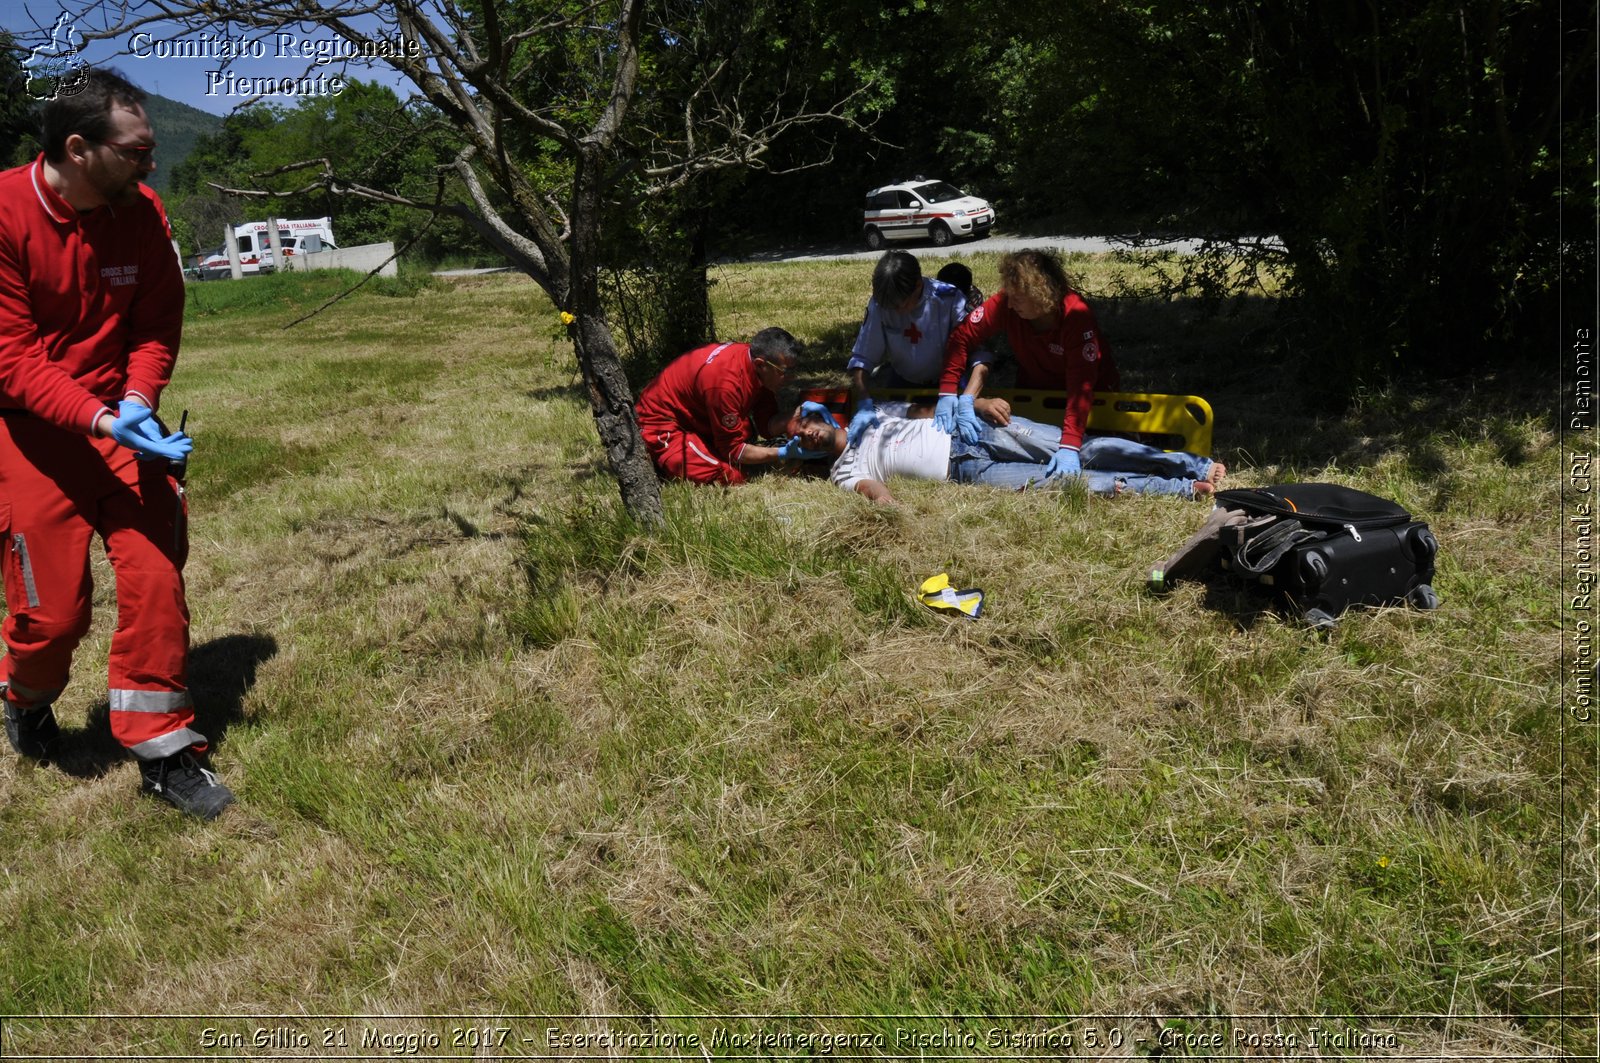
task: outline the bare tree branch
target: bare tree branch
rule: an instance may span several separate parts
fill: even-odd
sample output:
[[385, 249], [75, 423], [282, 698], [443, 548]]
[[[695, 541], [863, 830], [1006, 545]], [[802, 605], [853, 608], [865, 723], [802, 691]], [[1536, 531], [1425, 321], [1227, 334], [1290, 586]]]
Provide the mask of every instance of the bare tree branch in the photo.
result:
[[391, 255], [368, 272], [361, 280], [338, 293], [308, 313], [282, 326], [285, 331], [318, 315], [324, 310], [357, 291], [413, 245], [426, 233], [438, 216], [434, 214], [408, 242], [394, 251]]
[[[341, 39], [353, 62], [379, 61], [406, 79], [416, 90], [407, 104], [426, 104], [437, 117], [410, 125], [429, 133], [447, 127], [457, 154], [435, 170], [436, 188], [432, 201], [371, 176], [379, 170], [340, 174], [332, 151], [252, 176], [257, 185], [292, 179], [296, 189], [212, 187], [229, 195], [272, 201], [319, 191], [459, 218], [540, 285], [556, 304], [574, 315], [571, 332], [601, 440], [630, 512], [647, 525], [661, 522], [656, 474], [639, 436], [630, 386], [615, 347], [598, 286], [599, 271], [606, 267], [602, 230], [622, 176], [636, 177], [629, 194], [655, 195], [681, 188], [701, 175], [737, 166], [787, 172], [828, 164], [833, 153], [780, 168], [773, 161], [775, 144], [787, 134], [824, 125], [859, 127], [852, 116], [860, 96], [812, 103], [812, 86], [788, 82], [767, 59], [758, 28], [781, 9], [757, 4], [751, 12], [727, 0], [575, 0], [566, 7], [501, 0], [103, 0], [101, 21], [84, 36], [104, 40], [162, 23], [221, 32], [316, 27]], [[738, 39], [729, 51], [717, 27], [731, 27]], [[646, 35], [646, 4], [661, 17]]]
[[638, 39], [643, 10], [642, 0], [624, 0], [617, 40], [616, 70], [607, 106], [586, 140], [599, 147], [609, 149], [617, 137], [636, 86], [639, 67]]
[[778, 139], [794, 129], [827, 123], [862, 129], [862, 125], [848, 115], [849, 107], [862, 90], [858, 91], [826, 110], [782, 113], [779, 103], [773, 104], [760, 124], [752, 128], [744, 111], [734, 103], [716, 102], [713, 113], [698, 120], [701, 139], [709, 131], [718, 131], [722, 135], [716, 144], [696, 151], [694, 143], [686, 134], [683, 151], [666, 151], [670, 161], [641, 167], [640, 172], [656, 181], [648, 188], [651, 195], [679, 187], [699, 174], [733, 168], [751, 168], [776, 173], [790, 173], [825, 165], [833, 159], [831, 147], [826, 158], [775, 170], [769, 169], [764, 160]]

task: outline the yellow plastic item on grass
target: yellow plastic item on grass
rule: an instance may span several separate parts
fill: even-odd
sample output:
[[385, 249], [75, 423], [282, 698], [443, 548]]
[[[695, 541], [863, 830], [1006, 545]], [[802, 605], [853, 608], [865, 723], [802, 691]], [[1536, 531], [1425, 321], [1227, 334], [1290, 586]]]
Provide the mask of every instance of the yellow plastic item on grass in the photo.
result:
[[919, 599], [923, 604], [936, 611], [952, 611], [974, 620], [980, 616], [984, 596], [982, 590], [977, 588], [956, 589], [952, 587], [947, 573], [941, 573], [924, 581], [920, 586]]

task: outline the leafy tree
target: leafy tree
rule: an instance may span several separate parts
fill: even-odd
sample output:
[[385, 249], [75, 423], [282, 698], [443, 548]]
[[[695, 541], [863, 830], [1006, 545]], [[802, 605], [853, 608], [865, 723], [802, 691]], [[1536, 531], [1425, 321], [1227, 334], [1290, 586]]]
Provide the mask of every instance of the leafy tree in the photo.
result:
[[[1038, 220], [1073, 231], [1141, 231], [1211, 237], [1207, 253], [1184, 260], [1175, 286], [1212, 302], [1266, 271], [1287, 286], [1291, 331], [1310, 364], [1335, 367], [1323, 382], [1343, 384], [1411, 371], [1471, 371], [1547, 345], [1563, 280], [1570, 299], [1593, 288], [1582, 275], [1594, 258], [1594, 77], [1596, 50], [1594, 5], [1569, 8], [1523, 0], [1434, 0], [1402, 5], [1317, 0], [1192, 2], [1182, 0], [1008, 0], [1004, 3], [895, 0], [853, 12], [860, 62], [884, 72], [883, 113], [870, 138], [847, 139], [829, 172], [750, 181], [740, 204], [720, 212], [730, 235], [765, 226], [772, 237], [850, 236], [858, 226], [861, 192], [884, 178], [926, 171], [998, 199], [1006, 226]], [[771, 202], [801, 204], [806, 212], [773, 213]], [[1269, 233], [1282, 243], [1262, 246], [1239, 238]], [[1562, 204], [1573, 213], [1563, 233]]]
[[[1194, 5], [1185, 0], [1021, 0], [981, 20], [966, 48], [991, 56], [965, 84], [986, 96], [995, 141], [1009, 148], [997, 171], [1029, 212], [1073, 212], [1099, 222], [1213, 236], [1212, 253], [1191, 260], [1185, 282], [1204, 293], [1227, 289], [1240, 265], [1280, 264], [1316, 352], [1336, 355], [1341, 377], [1351, 380], [1410, 369], [1470, 368], [1494, 363], [1546, 336], [1561, 258], [1558, 138], [1563, 104], [1573, 125], [1567, 143], [1580, 149], [1574, 171], [1592, 173], [1593, 113], [1573, 92], [1594, 81], [1595, 19], [1562, 23], [1556, 6], [1519, 0], [1441, 0], [1405, 5], [1247, 0]], [[1276, 234], [1282, 247], [1240, 245], [1237, 236]]]
[[1115, 24], [1125, 36], [1140, 32], [1148, 46], [1201, 92], [1200, 105], [1218, 136], [1205, 145], [1188, 139], [1192, 171], [1205, 175], [1194, 201], [1204, 203], [1222, 189], [1232, 201], [1256, 205], [1260, 218], [1283, 239], [1297, 289], [1307, 297], [1314, 321], [1359, 375], [1417, 366], [1444, 368], [1491, 364], [1539, 335], [1558, 260], [1557, 190], [1550, 155], [1563, 100], [1562, 76], [1594, 63], [1593, 19], [1587, 31], [1587, 55], [1566, 72], [1550, 69], [1560, 30], [1549, 5], [1500, 0], [1395, 6], [1316, 3], [1224, 6], [1220, 14], [1181, 4], [1164, 5], [1158, 35], [1127, 8]]
[[258, 105], [240, 109], [227, 116], [215, 133], [201, 135], [187, 157], [171, 168], [165, 201], [175, 234], [186, 251], [197, 251], [222, 243], [225, 226], [243, 221], [237, 202], [225, 196], [209, 183], [230, 184], [243, 180], [251, 170], [244, 140], [253, 131], [271, 129], [276, 123], [276, 117], [270, 107]]
[[36, 135], [38, 130], [37, 112], [25, 90], [26, 76], [21, 64], [21, 53], [10, 34], [0, 31], [0, 168], [19, 165], [32, 157], [38, 150]]
[[[734, 0], [710, 0], [678, 9], [649, 7], [651, 0], [569, 0], [536, 9], [489, 0], [437, 4], [413, 0], [374, 5], [354, 0], [307, 5], [297, 0], [168, 0], [133, 9], [135, 17], [85, 34], [93, 38], [123, 34], [144, 20], [164, 19], [193, 29], [314, 27], [380, 59], [408, 79], [459, 147], [427, 192], [368, 184], [344, 172], [344, 160], [320, 158], [307, 173], [330, 192], [408, 206], [460, 219], [540, 285], [572, 320], [570, 330], [607, 459], [631, 515], [648, 525], [661, 522], [659, 487], [635, 421], [631, 391], [605, 313], [599, 284], [606, 213], [616, 207], [615, 192], [630, 177], [643, 195], [666, 194], [695, 177], [758, 161], [786, 130], [828, 120], [843, 112], [837, 97], [812, 105], [809, 86], [772, 87], [773, 56], [753, 53], [711, 71], [692, 101], [697, 117], [683, 128], [693, 136], [628, 139], [630, 111], [652, 92], [659, 57], [694, 34], [680, 22]], [[740, 3], [745, 13], [762, 6]]]
[[[263, 217], [268, 211], [280, 217], [335, 217], [335, 233], [342, 246], [381, 241], [410, 242], [426, 222], [415, 210], [398, 204], [339, 195], [326, 182], [307, 183], [297, 164], [311, 158], [339, 159], [339, 174], [356, 183], [422, 195], [435, 184], [438, 167], [449, 160], [449, 152], [429, 127], [434, 123], [426, 108], [407, 107], [388, 86], [351, 79], [339, 96], [305, 96], [292, 109], [261, 102], [235, 111], [224, 119], [218, 133], [202, 138], [187, 159], [173, 170], [171, 214], [191, 221], [207, 245], [219, 240], [225, 224]], [[460, 243], [460, 225], [434, 225], [418, 253], [435, 258], [452, 242]], [[222, 188], [271, 193], [244, 206]]]

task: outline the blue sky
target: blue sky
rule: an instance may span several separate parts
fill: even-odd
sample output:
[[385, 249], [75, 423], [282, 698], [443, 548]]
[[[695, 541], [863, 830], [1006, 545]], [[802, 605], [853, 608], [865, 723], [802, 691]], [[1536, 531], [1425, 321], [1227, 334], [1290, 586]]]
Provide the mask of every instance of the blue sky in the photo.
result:
[[[336, 88], [335, 78], [382, 81], [406, 96], [404, 82], [385, 66], [356, 61], [315, 64], [318, 51], [335, 45], [329, 33], [302, 26], [285, 26], [276, 31], [250, 30], [228, 39], [228, 45], [196, 32], [185, 32], [169, 25], [153, 24], [109, 40], [84, 42], [81, 53], [89, 63], [115, 66], [141, 88], [221, 116], [254, 97], [253, 86], [241, 88], [240, 78], [295, 79], [295, 88], [323, 94]], [[66, 13], [80, 32], [88, 33], [124, 9], [135, 14], [148, 6], [138, 1], [111, 4], [102, 0], [0, 0], [0, 26], [11, 32], [22, 47], [46, 44], [57, 17]], [[264, 98], [291, 107], [298, 101], [297, 95], [274, 94]], [[229, 59], [229, 51], [242, 49], [253, 54]]]

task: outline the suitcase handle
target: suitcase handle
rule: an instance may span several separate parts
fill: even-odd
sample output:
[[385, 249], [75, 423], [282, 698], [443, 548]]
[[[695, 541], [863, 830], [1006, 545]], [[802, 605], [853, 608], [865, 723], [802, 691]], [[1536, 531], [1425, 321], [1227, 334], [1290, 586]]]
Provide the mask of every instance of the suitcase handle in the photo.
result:
[[1327, 532], [1307, 529], [1297, 520], [1282, 520], [1251, 539], [1239, 545], [1234, 552], [1234, 560], [1237, 567], [1250, 575], [1261, 576], [1270, 571], [1287, 552], [1302, 543], [1321, 540], [1327, 536]]

